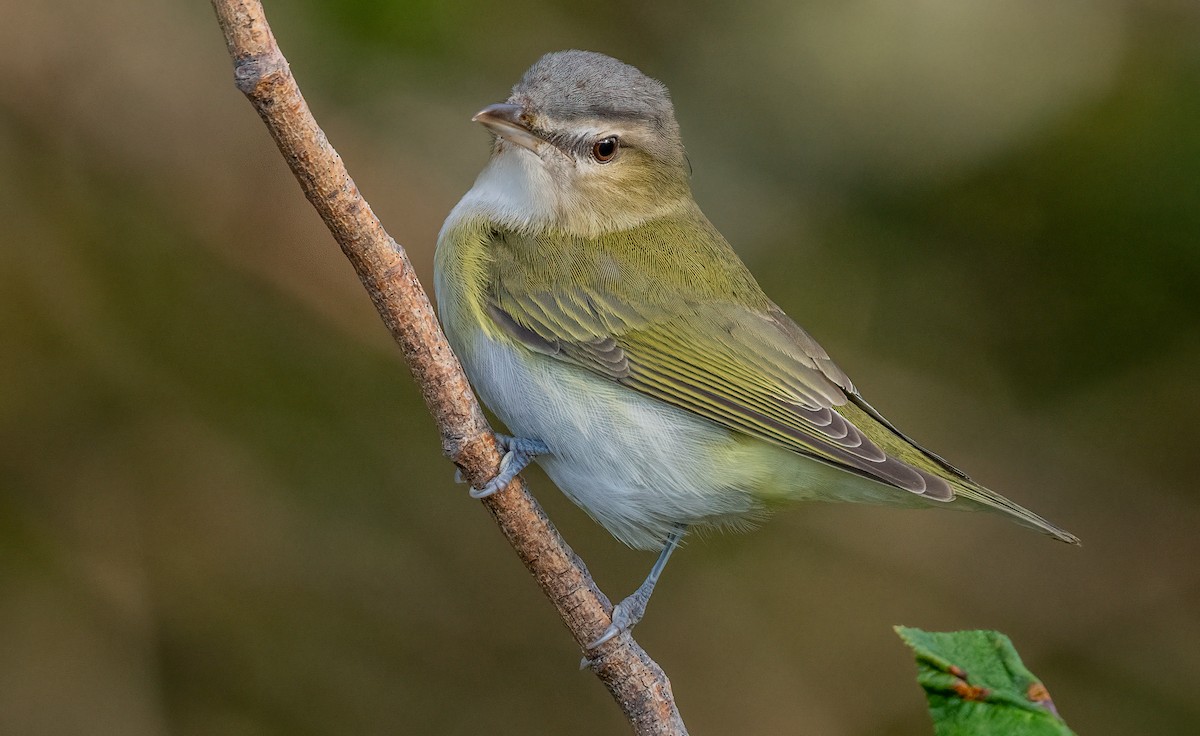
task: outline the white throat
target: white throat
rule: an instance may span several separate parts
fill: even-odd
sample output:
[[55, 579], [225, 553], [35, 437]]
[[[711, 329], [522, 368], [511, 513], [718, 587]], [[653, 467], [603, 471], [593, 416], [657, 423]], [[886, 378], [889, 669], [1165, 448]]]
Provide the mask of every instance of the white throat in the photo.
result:
[[472, 186], [448, 217], [447, 225], [465, 216], [483, 216], [487, 219], [517, 230], [534, 230], [545, 229], [558, 224], [558, 214], [562, 209], [559, 202], [559, 190], [548, 171], [536, 154], [516, 147], [508, 147], [503, 152], [493, 155]]

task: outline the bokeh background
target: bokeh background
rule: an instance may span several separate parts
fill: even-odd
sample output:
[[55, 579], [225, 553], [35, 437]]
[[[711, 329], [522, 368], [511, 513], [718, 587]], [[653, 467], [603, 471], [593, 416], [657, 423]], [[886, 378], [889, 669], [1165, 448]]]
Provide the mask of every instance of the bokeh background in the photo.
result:
[[[1200, 509], [1195, 466], [1200, 429], [1200, 8], [1194, 2], [879, 0], [617, 3], [277, 0], [267, 10], [303, 90], [363, 191], [429, 283], [436, 230], [486, 160], [489, 138], [468, 117], [506, 92], [540, 53], [571, 46], [604, 51], [635, 64], [671, 87], [693, 166], [696, 197], [783, 307], [822, 341], [877, 406], [909, 433], [991, 485], [1081, 535], [1086, 546], [1073, 550], [991, 516], [815, 505], [784, 511], [753, 535], [696, 539], [674, 559], [637, 637], [667, 670], [693, 733], [920, 734], [931, 732], [911, 660], [890, 626], [1007, 631], [1079, 734], [1200, 734]], [[624, 733], [621, 715], [592, 675], [575, 671], [579, 653], [481, 507], [456, 485], [413, 384], [362, 290], [233, 82], [223, 41], [206, 1], [0, 2], [0, 726], [3, 734], [145, 734]], [[654, 556], [623, 549], [534, 471], [534, 490], [610, 596], [625, 596], [642, 578]]]

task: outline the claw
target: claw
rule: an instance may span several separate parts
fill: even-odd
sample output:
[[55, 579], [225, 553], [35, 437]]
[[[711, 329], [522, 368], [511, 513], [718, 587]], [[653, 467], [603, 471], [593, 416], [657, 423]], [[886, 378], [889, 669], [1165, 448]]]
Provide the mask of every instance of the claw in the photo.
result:
[[653, 589], [640, 589], [613, 607], [612, 622], [602, 635], [588, 645], [588, 649], [594, 649], [622, 633], [631, 629], [643, 618]]
[[473, 487], [468, 491], [471, 497], [477, 499], [485, 498], [503, 489], [538, 455], [549, 453], [548, 445], [539, 440], [514, 437], [496, 434], [497, 446], [504, 451], [497, 475], [482, 488]]

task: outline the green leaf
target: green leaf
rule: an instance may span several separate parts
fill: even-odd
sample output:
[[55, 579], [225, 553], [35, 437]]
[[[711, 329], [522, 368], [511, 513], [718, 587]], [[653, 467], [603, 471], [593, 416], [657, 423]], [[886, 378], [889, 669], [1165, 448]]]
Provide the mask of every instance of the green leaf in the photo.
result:
[[1058, 714], [1044, 685], [1026, 668], [1007, 636], [994, 631], [928, 632], [914, 628], [896, 626], [894, 631], [915, 651], [918, 668], [918, 682], [925, 689], [936, 736], [1073, 736], [1072, 732]]

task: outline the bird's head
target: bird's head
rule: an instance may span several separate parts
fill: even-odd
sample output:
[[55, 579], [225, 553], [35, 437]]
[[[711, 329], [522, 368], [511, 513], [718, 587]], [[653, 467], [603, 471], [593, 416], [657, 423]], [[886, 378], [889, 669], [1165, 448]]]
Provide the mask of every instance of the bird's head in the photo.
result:
[[487, 106], [473, 117], [496, 136], [491, 160], [476, 187], [507, 188], [506, 207], [530, 226], [554, 228], [578, 235], [592, 235], [633, 226], [691, 203], [687, 161], [667, 87], [631, 66], [597, 52], [565, 51], [545, 55], [526, 72], [506, 102]]

